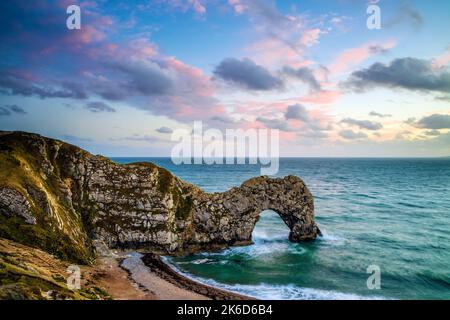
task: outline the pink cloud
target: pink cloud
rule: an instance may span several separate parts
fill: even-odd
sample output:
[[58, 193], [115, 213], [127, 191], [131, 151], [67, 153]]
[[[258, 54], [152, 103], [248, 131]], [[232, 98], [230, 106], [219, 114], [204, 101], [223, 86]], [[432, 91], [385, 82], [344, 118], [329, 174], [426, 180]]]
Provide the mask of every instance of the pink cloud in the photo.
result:
[[200, 96], [209, 97], [213, 95], [214, 93], [213, 87], [209, 78], [205, 75], [201, 69], [188, 65], [177, 59], [173, 57], [168, 57], [165, 61], [169, 67], [176, 71], [179, 74], [186, 78], [186, 82], [193, 91], [196, 94]]
[[90, 10], [90, 8], [95, 9], [96, 3], [86, 2], [81, 3], [82, 9], [82, 22], [80, 30], [73, 30], [70, 32], [65, 33], [63, 41], [70, 44], [70, 45], [75, 47], [71, 49], [78, 49], [94, 43], [97, 44], [102, 42], [107, 39], [107, 34], [109, 34], [112, 29], [114, 22], [112, 18], [108, 16], [103, 16], [94, 11]]
[[232, 7], [236, 14], [242, 14], [247, 8], [247, 7], [242, 0], [228, 0], [228, 4]]
[[297, 133], [293, 132], [280, 131], [280, 141], [283, 143], [287, 141], [291, 141], [296, 140], [297, 136]]
[[300, 51], [296, 50], [284, 42], [273, 38], [267, 38], [252, 44], [245, 50], [250, 53], [252, 59], [259, 64], [266, 66], [277, 67], [281, 67], [287, 65], [296, 68], [308, 66], [314, 63], [313, 61], [306, 59], [302, 56]]
[[98, 42], [104, 39], [106, 35], [102, 32], [89, 25], [85, 25], [81, 30], [77, 30], [75, 38], [70, 38], [73, 42], [73, 39], [77, 39], [79, 43], [84, 44], [89, 44], [93, 42]]
[[153, 43], [149, 41], [145, 38], [138, 38], [131, 41], [128, 46], [129, 48], [126, 49], [126, 52], [131, 53], [134, 58], [138, 58], [142, 59], [151, 58], [156, 56], [159, 54], [159, 50], [157, 46]]
[[163, 68], [172, 76], [181, 80], [183, 85], [189, 87], [190, 90], [201, 96], [209, 96], [213, 95], [213, 87], [208, 76], [206, 76], [202, 70], [193, 66], [188, 65], [175, 57], [165, 55], [161, 53], [157, 45], [145, 38], [137, 38], [123, 44], [109, 43], [104, 43], [93, 48], [87, 50], [92, 58], [99, 60], [108, 59], [112, 61], [119, 61], [124, 60], [132, 62], [148, 64], [156, 64]]
[[194, 10], [197, 13], [202, 15], [206, 13], [206, 11], [205, 0], [161, 0], [161, 2], [165, 2], [166, 3], [171, 7], [179, 10], [186, 11], [190, 9]]
[[320, 36], [325, 32], [315, 26], [310, 28], [310, 22], [305, 15], [299, 14], [292, 7], [289, 13], [279, 11], [274, 1], [257, 1], [235, 0], [228, 0], [228, 4], [232, 7], [236, 14], [240, 14], [245, 13], [253, 26], [255, 32], [260, 36], [258, 40], [244, 49], [250, 53], [250, 58], [255, 61], [266, 66], [277, 67], [281, 67], [286, 65], [297, 68], [313, 63], [305, 58], [305, 49], [319, 43]]
[[435, 58], [433, 62], [433, 67], [438, 69], [449, 65], [450, 63], [450, 49], [447, 50], [447, 51], [440, 55]]
[[319, 38], [322, 32], [320, 29], [316, 28], [313, 29], [305, 30], [300, 37], [299, 41], [299, 45], [309, 47], [318, 43], [319, 43]]
[[197, 13], [202, 14], [206, 13], [206, 8], [200, 0], [189, 0], [189, 3]]
[[341, 97], [341, 92], [340, 92], [336, 90], [321, 90], [316, 92], [312, 92], [306, 96], [300, 97], [298, 100], [299, 102], [304, 103], [322, 105], [332, 104], [336, 102], [337, 99]]
[[396, 46], [396, 42], [391, 41], [383, 44], [371, 43], [363, 45], [363, 46], [346, 50], [340, 54], [338, 56], [328, 67], [328, 68], [332, 74], [337, 74], [348, 71], [350, 68], [355, 66], [361, 63], [370, 57], [379, 54]]
[[292, 101], [286, 102], [287, 101], [271, 102], [263, 103], [259, 101], [253, 101], [250, 100], [242, 102], [236, 102], [234, 107], [234, 111], [239, 114], [246, 115], [253, 117], [257, 114], [264, 117], [272, 117], [283, 114], [287, 106]]
[[223, 106], [219, 105], [200, 106], [191, 104], [182, 97], [178, 96], [173, 96], [169, 98], [169, 109], [162, 113], [168, 115], [173, 118], [182, 122], [202, 120], [209, 121], [213, 116], [224, 115], [228, 114]]
[[154, 59], [160, 56], [159, 49], [157, 46], [146, 38], [136, 38], [128, 42], [120, 44], [106, 41], [84, 49], [84, 52], [92, 58], [99, 60], [103, 59], [116, 60], [126, 59], [127, 60], [137, 60]]

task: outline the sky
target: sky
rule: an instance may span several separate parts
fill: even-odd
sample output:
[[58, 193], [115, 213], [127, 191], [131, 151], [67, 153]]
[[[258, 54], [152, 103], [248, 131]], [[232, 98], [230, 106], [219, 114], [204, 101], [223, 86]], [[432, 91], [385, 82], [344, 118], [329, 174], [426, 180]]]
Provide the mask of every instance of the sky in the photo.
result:
[[[96, 154], [111, 156], [169, 156], [175, 142], [170, 140], [174, 129], [192, 129], [194, 121], [202, 121], [204, 128], [231, 129], [280, 129], [280, 156], [317, 157], [425, 157], [450, 156], [450, 2], [446, 0], [415, 1], [379, 0], [163, 0], [144, 1], [6, 0], [0, 2], [0, 130], [18, 130], [37, 133], [69, 142]], [[81, 7], [81, 29], [68, 30], [66, 8], [73, 4]], [[369, 29], [367, 8], [376, 2], [381, 14], [381, 29]]]

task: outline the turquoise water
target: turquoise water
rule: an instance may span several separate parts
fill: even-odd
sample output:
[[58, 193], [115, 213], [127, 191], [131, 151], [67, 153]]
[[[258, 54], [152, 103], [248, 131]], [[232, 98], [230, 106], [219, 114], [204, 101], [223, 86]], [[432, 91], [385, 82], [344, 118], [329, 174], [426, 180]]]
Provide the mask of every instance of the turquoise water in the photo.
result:
[[[315, 242], [294, 244], [287, 241], [288, 229], [274, 212], [264, 212], [253, 233], [254, 245], [234, 248], [215, 253], [206, 253], [167, 259], [179, 270], [204, 282], [260, 298], [271, 299], [345, 299], [373, 298], [386, 299], [450, 299], [450, 159], [290, 159], [281, 159], [279, 177], [291, 174], [301, 177], [309, 187], [315, 199], [316, 220], [324, 235]], [[115, 161], [124, 162], [148, 160], [167, 168], [185, 180], [196, 184], [209, 192], [222, 191], [240, 184], [248, 178], [259, 175], [259, 167], [250, 165], [174, 166], [168, 158], [137, 159], [123, 158]], [[369, 265], [378, 265], [381, 271], [381, 290], [368, 290], [366, 283], [369, 276], [366, 272]]]

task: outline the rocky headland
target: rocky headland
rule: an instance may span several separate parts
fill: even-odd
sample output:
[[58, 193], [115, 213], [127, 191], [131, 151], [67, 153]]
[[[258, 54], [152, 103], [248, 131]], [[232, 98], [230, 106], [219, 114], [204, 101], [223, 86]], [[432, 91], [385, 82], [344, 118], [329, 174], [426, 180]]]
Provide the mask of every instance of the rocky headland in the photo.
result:
[[[276, 211], [290, 229], [289, 240], [295, 242], [315, 239], [320, 232], [314, 220], [314, 208], [312, 195], [301, 179], [294, 176], [279, 178], [259, 177], [248, 180], [240, 186], [221, 193], [208, 193], [193, 185], [183, 181], [165, 169], [150, 163], [117, 164], [105, 157], [93, 155], [75, 146], [39, 135], [21, 132], [0, 132], [0, 237], [25, 245], [38, 248], [62, 260], [86, 265], [93, 264], [97, 255], [95, 244], [100, 243], [108, 248], [129, 249], [141, 249], [147, 252], [163, 254], [184, 254], [196, 251], [215, 250], [235, 245], [246, 245], [252, 243], [252, 232], [261, 212], [268, 209]], [[0, 265], [0, 286], [8, 282], [4, 276]]]

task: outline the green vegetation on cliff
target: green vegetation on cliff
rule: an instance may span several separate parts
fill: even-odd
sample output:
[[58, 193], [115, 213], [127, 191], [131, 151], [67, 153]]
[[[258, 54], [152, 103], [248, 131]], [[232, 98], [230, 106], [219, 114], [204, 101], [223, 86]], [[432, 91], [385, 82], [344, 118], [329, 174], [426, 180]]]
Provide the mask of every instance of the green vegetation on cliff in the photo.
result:
[[[55, 160], [59, 148], [72, 147], [63, 143], [47, 144], [47, 140], [37, 136], [30, 139], [30, 135], [18, 132], [9, 134], [3, 133], [0, 137], [0, 188], [9, 192], [4, 191], [3, 196], [5, 201], [0, 202], [0, 237], [11, 239], [20, 243], [31, 245], [42, 249], [63, 259], [79, 263], [88, 263], [92, 261], [94, 254], [89, 238], [85, 234], [82, 220], [67, 200], [67, 193], [69, 188], [59, 175], [60, 169]], [[3, 204], [8, 201], [13, 201], [10, 195], [17, 191], [18, 201], [22, 196], [25, 201], [21, 208], [14, 202], [9, 208]], [[34, 221], [24, 221], [20, 214], [29, 215]], [[28, 212], [11, 212], [11, 207], [21, 211], [28, 210]]]

